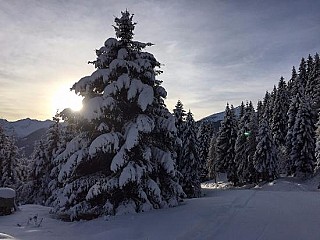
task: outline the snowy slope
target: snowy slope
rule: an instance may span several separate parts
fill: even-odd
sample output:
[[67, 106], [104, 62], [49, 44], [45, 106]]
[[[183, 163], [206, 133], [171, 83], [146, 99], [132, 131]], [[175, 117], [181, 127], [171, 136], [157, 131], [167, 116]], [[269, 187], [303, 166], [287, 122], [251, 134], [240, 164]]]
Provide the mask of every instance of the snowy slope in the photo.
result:
[[27, 156], [27, 157], [31, 155], [34, 149], [34, 145], [36, 141], [38, 141], [45, 136], [46, 132], [47, 132], [48, 128], [42, 128], [40, 129], [35, 131], [25, 137], [16, 139], [17, 140], [16, 143], [20, 150], [24, 152], [25, 156]]
[[[223, 120], [225, 114], [224, 111], [222, 112], [215, 113], [204, 118], [198, 121], [208, 121], [214, 123], [219, 122]], [[236, 107], [235, 110], [236, 117], [237, 116], [239, 116], [240, 112], [240, 107]]]
[[215, 122], [222, 121], [224, 117], [225, 113], [224, 115], [224, 110], [223, 112], [215, 113], [206, 117], [200, 120], [203, 121], [208, 121]]
[[4, 119], [0, 119], [0, 125], [4, 128], [7, 135], [13, 135], [17, 138], [21, 138], [25, 137], [34, 132], [40, 129], [47, 128], [51, 125], [52, 125], [53, 121], [48, 120], [44, 121], [41, 121], [33, 119], [27, 118], [28, 119], [24, 119], [16, 121], [11, 122]]
[[[206, 184], [205, 197], [198, 199], [190, 199], [177, 208], [157, 210], [144, 213], [97, 219], [92, 221], [70, 222], [62, 222], [50, 216], [48, 208], [35, 205], [26, 205], [21, 207], [21, 211], [9, 216], [0, 216], [0, 238], [4, 239], [5, 233], [15, 239], [28, 240], [52, 239], [78, 240], [129, 239], [134, 240], [147, 239], [151, 240], [164, 239], [184, 239], [247, 240], [257, 239], [262, 240], [278, 240], [297, 239], [320, 240], [319, 226], [320, 220], [320, 192], [316, 190], [314, 180], [307, 184], [290, 178], [286, 178], [251, 189], [215, 189], [215, 185]], [[28, 219], [38, 214], [38, 222], [44, 218], [38, 228], [32, 219], [28, 224]]]

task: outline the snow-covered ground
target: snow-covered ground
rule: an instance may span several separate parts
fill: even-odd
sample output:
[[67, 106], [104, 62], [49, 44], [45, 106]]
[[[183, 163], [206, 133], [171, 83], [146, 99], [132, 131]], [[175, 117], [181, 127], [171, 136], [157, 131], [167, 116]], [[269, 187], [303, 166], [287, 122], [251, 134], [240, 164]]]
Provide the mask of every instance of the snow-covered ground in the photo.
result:
[[[217, 184], [209, 183], [203, 185], [205, 196], [199, 199], [191, 199], [186, 201], [180, 206], [175, 208], [158, 210], [144, 213], [96, 219], [91, 221], [69, 222], [63, 222], [50, 215], [47, 207], [32, 205], [25, 205], [20, 207], [21, 211], [9, 216], [0, 216], [0, 239], [36, 240], [40, 239], [53, 240], [63, 239], [68, 240], [81, 240], [88, 239], [92, 240], [113, 239], [147, 240], [162, 239], [184, 239], [247, 240], [276, 240], [297, 239], [320, 240], [320, 191], [316, 189], [320, 179], [317, 179], [304, 183], [291, 178], [283, 178], [272, 183], [268, 183], [251, 189], [235, 189], [224, 183]], [[37, 216], [36, 222], [33, 216]]]

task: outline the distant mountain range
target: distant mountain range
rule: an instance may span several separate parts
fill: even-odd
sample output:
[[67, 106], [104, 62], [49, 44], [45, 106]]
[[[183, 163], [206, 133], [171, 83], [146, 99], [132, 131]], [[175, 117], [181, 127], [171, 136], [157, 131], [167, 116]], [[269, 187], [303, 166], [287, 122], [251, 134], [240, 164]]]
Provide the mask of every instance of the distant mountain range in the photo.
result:
[[15, 121], [8, 121], [4, 119], [0, 119], [0, 124], [4, 129], [6, 134], [10, 136], [13, 136], [17, 138], [23, 138], [40, 129], [46, 128], [47, 129], [51, 124], [52, 126], [53, 121], [48, 120], [44, 121], [40, 121], [38, 120], [27, 118], [28, 119], [24, 119]]
[[5, 133], [9, 136], [13, 136], [16, 140], [17, 146], [24, 152], [25, 156], [29, 157], [33, 151], [35, 142], [41, 139], [46, 133], [48, 129], [54, 122], [49, 120], [41, 121], [29, 118], [20, 120], [11, 122], [4, 119], [0, 119], [0, 124], [4, 129]]
[[225, 113], [224, 115], [224, 110], [223, 112], [215, 113], [206, 117], [205, 117], [198, 121], [200, 122], [205, 121], [214, 123], [221, 122], [223, 120]]
[[[215, 113], [204, 118], [200, 120], [199, 121], [199, 122], [204, 121], [208, 121], [213, 123], [217, 123], [222, 121], [224, 119], [225, 113], [224, 111], [222, 112]], [[234, 108], [235, 112], [235, 115], [238, 116], [240, 115], [240, 106], [237, 106], [239, 107]]]
[[[9, 136], [14, 136], [17, 142], [17, 146], [24, 152], [25, 156], [29, 157], [33, 151], [35, 142], [41, 139], [46, 133], [48, 129], [54, 122], [49, 120], [43, 121], [28, 118], [16, 121], [8, 121], [4, 119], [0, 119], [0, 124], [4, 129], [5, 133]], [[220, 124], [224, 117], [224, 112], [219, 112], [206, 117], [198, 121], [199, 124], [203, 121], [208, 121], [212, 123], [217, 130], [219, 128]], [[236, 107], [235, 110], [237, 115], [239, 115], [240, 107]]]

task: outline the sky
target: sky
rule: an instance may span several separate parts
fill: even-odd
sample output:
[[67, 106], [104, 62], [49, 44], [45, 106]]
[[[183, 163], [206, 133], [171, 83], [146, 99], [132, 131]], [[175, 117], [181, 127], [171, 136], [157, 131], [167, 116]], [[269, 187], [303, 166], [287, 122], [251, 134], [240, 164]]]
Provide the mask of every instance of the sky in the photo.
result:
[[298, 67], [301, 59], [320, 51], [320, 1], [316, 0], [159, 0], [91, 0], [0, 0], [0, 117], [12, 121], [25, 118], [43, 120], [52, 118], [56, 111], [69, 107], [78, 108], [82, 99], [70, 90], [71, 86], [81, 78], [92, 74], [95, 67], [87, 62], [96, 59], [95, 50], [101, 47], [106, 39], [115, 36], [113, 26], [115, 16], [121, 17], [120, 12], [126, 9], [133, 14], [136, 24], [134, 40], [155, 43], [146, 50], [154, 55], [162, 65], [163, 73], [157, 78], [163, 81], [163, 87], [169, 92], [165, 102], [170, 112], [180, 98], [186, 110], [191, 110], [196, 120], [224, 110], [227, 102], [235, 106], [240, 105], [241, 101], [253, 101], [255, 105], [258, 99], [262, 99], [266, 90], [271, 91], [282, 75], [286, 80], [290, 79], [292, 66]]

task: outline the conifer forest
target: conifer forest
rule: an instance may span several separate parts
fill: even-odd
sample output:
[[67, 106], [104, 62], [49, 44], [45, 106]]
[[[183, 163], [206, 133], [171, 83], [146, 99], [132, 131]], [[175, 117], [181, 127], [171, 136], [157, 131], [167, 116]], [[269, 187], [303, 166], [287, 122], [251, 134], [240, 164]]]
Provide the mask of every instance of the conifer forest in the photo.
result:
[[162, 65], [151, 52], [153, 43], [136, 41], [134, 37], [135, 28], [144, 26], [135, 23], [133, 14], [126, 10], [122, 12], [120, 17], [115, 17], [113, 25], [115, 36], [111, 36], [95, 51], [96, 59], [89, 62], [95, 67], [95, 71], [75, 82], [71, 89], [76, 94], [82, 97], [83, 108], [78, 113], [67, 108], [56, 113], [46, 134], [35, 146], [31, 157], [22, 156], [14, 138], [6, 134], [0, 125], [0, 187], [8, 187], [17, 190], [17, 204], [36, 204], [50, 207], [50, 213], [64, 221], [90, 220], [105, 216], [111, 216], [145, 212], [152, 210], [180, 206], [187, 199], [204, 197], [201, 183], [208, 181], [218, 182], [221, 175], [225, 175], [228, 182], [235, 188], [273, 182], [282, 177], [290, 177], [304, 181], [319, 174], [320, 162], [320, 62], [318, 53], [312, 53], [297, 60], [297, 65], [290, 69], [292, 78], [288, 79], [279, 76], [278, 84], [269, 88], [273, 90], [261, 94], [261, 100], [256, 103], [245, 99], [236, 106], [226, 103], [223, 119], [217, 126], [207, 119], [195, 121], [192, 111], [184, 108], [184, 104], [178, 98], [174, 109], [168, 109], [165, 103], [167, 92], [161, 83]]

